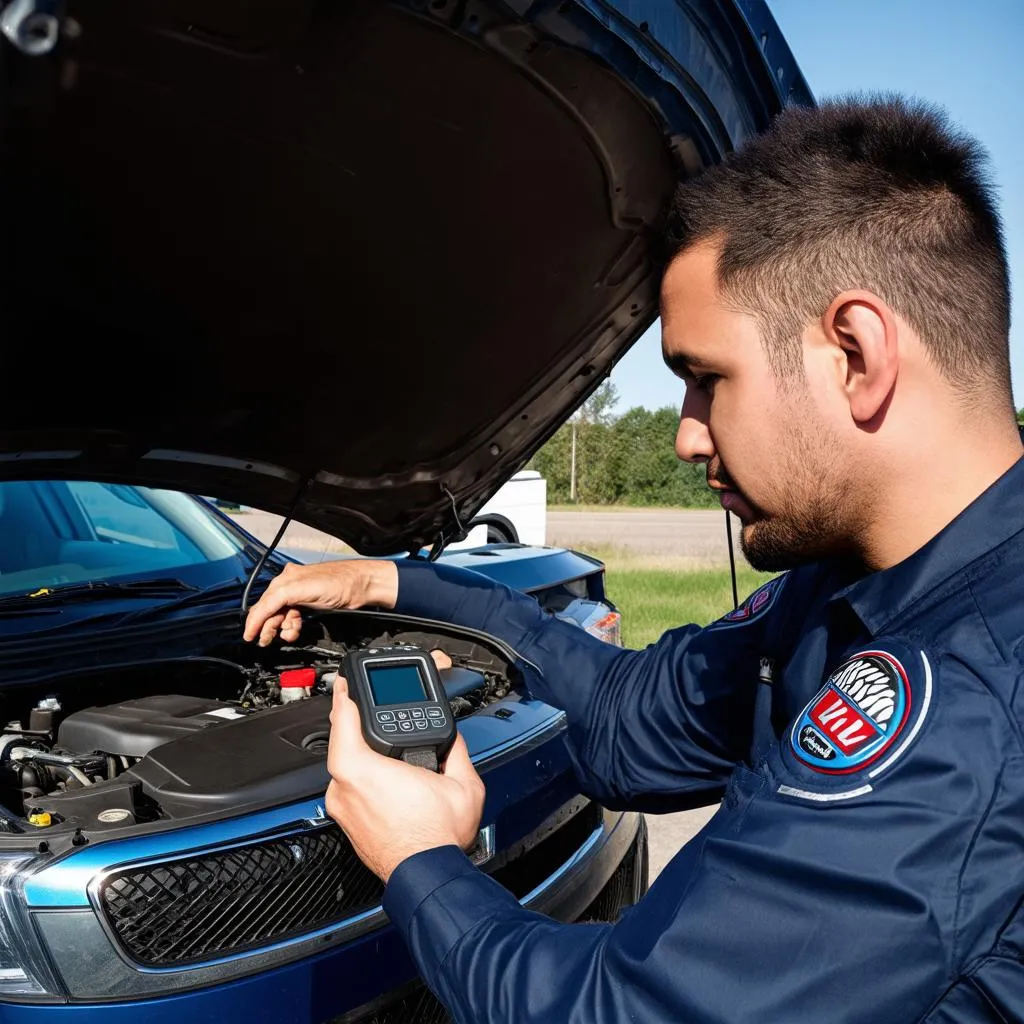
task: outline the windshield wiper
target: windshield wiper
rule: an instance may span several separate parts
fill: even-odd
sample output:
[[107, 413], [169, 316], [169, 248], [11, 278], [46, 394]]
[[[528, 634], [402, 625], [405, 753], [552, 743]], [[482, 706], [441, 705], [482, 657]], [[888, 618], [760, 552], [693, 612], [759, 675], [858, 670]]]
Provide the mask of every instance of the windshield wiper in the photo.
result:
[[[119, 620], [121, 624], [164, 615], [182, 608], [220, 601], [240, 594], [247, 581], [243, 578], [233, 578], [231, 579], [191, 593], [185, 594], [178, 598], [158, 605], [141, 608], [127, 613]], [[260, 573], [261, 577], [268, 574], [272, 577], [278, 573], [269, 571], [269, 567], [265, 566]]]
[[175, 578], [152, 578], [141, 580], [121, 582], [95, 581], [49, 588], [44, 587], [30, 593], [13, 595], [0, 598], [0, 611], [50, 608], [74, 602], [105, 600], [124, 597], [157, 598], [183, 594], [199, 593], [199, 588]]

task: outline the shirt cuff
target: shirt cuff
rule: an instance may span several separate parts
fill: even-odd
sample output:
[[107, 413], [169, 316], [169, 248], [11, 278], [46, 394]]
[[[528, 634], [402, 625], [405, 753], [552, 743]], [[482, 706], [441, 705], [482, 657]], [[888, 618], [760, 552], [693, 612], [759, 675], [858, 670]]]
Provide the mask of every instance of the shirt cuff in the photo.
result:
[[475, 925], [509, 909], [521, 909], [514, 896], [472, 865], [469, 859], [457, 846], [451, 845], [418, 853], [404, 860], [391, 874], [381, 903], [392, 923], [399, 931], [428, 983], [433, 978], [454, 945]]

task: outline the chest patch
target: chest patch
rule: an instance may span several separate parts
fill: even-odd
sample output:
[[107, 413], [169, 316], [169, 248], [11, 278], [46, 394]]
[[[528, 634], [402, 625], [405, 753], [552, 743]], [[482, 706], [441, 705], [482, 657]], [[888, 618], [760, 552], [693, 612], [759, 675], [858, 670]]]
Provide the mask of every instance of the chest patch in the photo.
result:
[[884, 651], [868, 650], [857, 654], [842, 664], [826, 681], [822, 688], [806, 706], [791, 729], [790, 740], [794, 754], [801, 762], [819, 772], [838, 775], [861, 770], [878, 760], [892, 745], [909, 719], [911, 710], [911, 691], [906, 671], [896, 656]]

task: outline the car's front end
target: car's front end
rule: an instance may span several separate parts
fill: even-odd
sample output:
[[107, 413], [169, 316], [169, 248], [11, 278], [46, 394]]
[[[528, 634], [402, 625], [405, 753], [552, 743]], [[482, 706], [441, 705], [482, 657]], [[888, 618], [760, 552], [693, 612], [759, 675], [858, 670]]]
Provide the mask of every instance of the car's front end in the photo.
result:
[[[38, 834], [31, 850], [4, 855], [5, 964], [0, 983], [6, 987], [5, 1021], [59, 1021], [72, 1005], [102, 1021], [247, 1020], [429, 1021], [447, 1019], [416, 982], [415, 968], [379, 906], [382, 886], [359, 862], [335, 825], [325, 818], [322, 799], [313, 798], [179, 828], [145, 829], [106, 841], [93, 830], [80, 848], [40, 853]], [[461, 728], [489, 790], [484, 825], [474, 857], [527, 906], [564, 920], [612, 920], [646, 890], [646, 836], [636, 815], [607, 812], [579, 795], [566, 756], [560, 716], [542, 704], [497, 701], [493, 714], [468, 719]], [[237, 756], [224, 736], [218, 741], [217, 762], [231, 764]], [[517, 719], [518, 736], [510, 737], [508, 723]], [[494, 717], [499, 711], [513, 711], [511, 719]]]
[[[383, 888], [324, 812], [330, 687], [346, 653], [367, 647], [410, 643], [445, 654], [440, 676], [450, 707], [488, 788], [488, 802], [473, 858], [528, 906], [567, 920], [612, 919], [646, 889], [646, 847], [637, 816], [609, 813], [580, 795], [568, 760], [563, 714], [522, 690], [514, 653], [489, 636], [379, 610], [310, 616], [299, 643], [262, 650], [239, 640], [241, 601], [266, 549], [221, 513], [197, 498], [164, 490], [74, 481], [0, 482], [0, 705], [6, 726], [0, 736], [0, 996], [5, 1019], [48, 1021], [73, 1006], [105, 1020], [223, 1019], [225, 1005], [247, 1020], [405, 1020], [410, 999], [419, 1000], [418, 1019], [428, 1019], [429, 993], [416, 992], [415, 970], [380, 907]], [[617, 613], [604, 602], [602, 564], [575, 552], [500, 545], [464, 551], [450, 557], [534, 596], [547, 609], [614, 643]], [[253, 598], [283, 563], [271, 554], [248, 596]]]

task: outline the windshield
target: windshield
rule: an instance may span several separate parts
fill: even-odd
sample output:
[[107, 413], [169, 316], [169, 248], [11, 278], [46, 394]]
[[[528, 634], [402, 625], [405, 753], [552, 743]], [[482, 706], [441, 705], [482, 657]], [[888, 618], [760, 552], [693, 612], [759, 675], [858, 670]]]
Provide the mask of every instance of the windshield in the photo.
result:
[[189, 495], [167, 490], [79, 481], [0, 482], [0, 596], [93, 581], [108, 581], [134, 577], [179, 577], [202, 587], [236, 577], [246, 569], [243, 542], [207, 507]]

